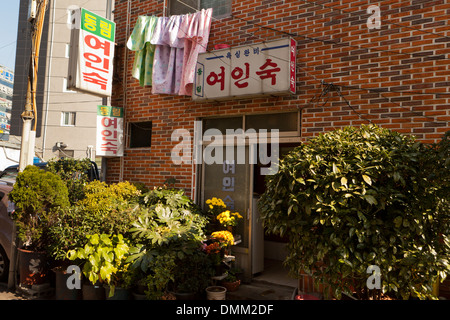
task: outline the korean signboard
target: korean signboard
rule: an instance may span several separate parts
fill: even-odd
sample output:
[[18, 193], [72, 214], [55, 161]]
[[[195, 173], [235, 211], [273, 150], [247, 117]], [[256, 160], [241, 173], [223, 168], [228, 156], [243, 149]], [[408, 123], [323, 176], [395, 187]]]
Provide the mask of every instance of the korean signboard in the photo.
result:
[[296, 93], [296, 40], [289, 38], [279, 40], [256, 44], [236, 47], [204, 53], [199, 55], [194, 83], [193, 100], [212, 99], [216, 100], [268, 94], [273, 95]]
[[115, 29], [115, 23], [99, 16], [82, 8], [74, 10], [72, 27], [70, 49], [68, 84], [67, 89], [84, 92], [103, 97], [111, 96], [113, 68]]
[[0, 67], [0, 79], [5, 80], [11, 83], [15, 82], [14, 81], [14, 73], [5, 68], [1, 66]]
[[99, 105], [97, 108], [97, 135], [96, 154], [97, 156], [114, 157], [118, 157], [123, 156], [124, 143], [123, 130], [123, 108], [117, 107]]

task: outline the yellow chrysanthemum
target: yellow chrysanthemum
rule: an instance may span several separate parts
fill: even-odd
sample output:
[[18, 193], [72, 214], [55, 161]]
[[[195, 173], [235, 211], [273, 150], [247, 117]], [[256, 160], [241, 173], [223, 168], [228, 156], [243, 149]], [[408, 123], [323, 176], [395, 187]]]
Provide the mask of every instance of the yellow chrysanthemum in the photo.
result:
[[231, 232], [227, 231], [216, 231], [218, 232], [214, 232], [210, 235], [214, 238], [218, 239], [222, 241], [227, 245], [231, 245], [234, 244], [234, 238]]
[[237, 223], [237, 219], [242, 219], [242, 217], [238, 212], [232, 213], [228, 210], [227, 210], [225, 211], [224, 211], [218, 215], [216, 217], [220, 224], [224, 225], [225, 226], [235, 226]]

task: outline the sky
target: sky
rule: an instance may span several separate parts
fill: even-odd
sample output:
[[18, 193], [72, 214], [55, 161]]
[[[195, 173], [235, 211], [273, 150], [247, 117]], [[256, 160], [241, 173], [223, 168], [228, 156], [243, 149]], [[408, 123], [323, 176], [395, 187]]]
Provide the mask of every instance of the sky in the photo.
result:
[[20, 0], [0, 0], [1, 5], [0, 8], [0, 64], [14, 71], [15, 61], [16, 48], [17, 34], [17, 30], [19, 11]]

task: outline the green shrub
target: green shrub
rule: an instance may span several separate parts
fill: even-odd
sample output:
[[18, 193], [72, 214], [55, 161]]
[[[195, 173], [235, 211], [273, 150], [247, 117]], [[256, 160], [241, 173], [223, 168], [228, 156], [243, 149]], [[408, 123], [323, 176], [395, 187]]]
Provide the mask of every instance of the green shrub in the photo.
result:
[[116, 235], [100, 234], [86, 235], [87, 242], [84, 246], [67, 252], [68, 260], [81, 261], [83, 267], [82, 271], [85, 277], [93, 284], [100, 283], [110, 285], [110, 297], [114, 294], [115, 286], [124, 283], [121, 277], [127, 268], [126, 258], [129, 250], [128, 241], [120, 234]]
[[79, 247], [83, 247], [86, 243], [86, 235], [99, 234], [121, 234], [126, 237], [130, 236], [130, 231], [132, 224], [137, 218], [141, 211], [138, 201], [140, 193], [136, 188], [127, 182], [118, 183], [109, 185], [103, 182], [98, 181], [94, 181], [87, 184], [84, 189], [85, 197], [59, 216], [57, 222], [51, 228], [50, 232], [51, 238], [50, 253], [57, 260], [61, 260], [65, 258], [67, 251]]
[[70, 158], [61, 159], [48, 161], [47, 167], [48, 171], [57, 174], [64, 181], [68, 189], [69, 193], [69, 199], [71, 204], [73, 204], [80, 200], [84, 198], [84, 187], [89, 181], [88, 171], [91, 167], [91, 163], [89, 159], [81, 159], [81, 160]]
[[449, 257], [449, 210], [437, 210], [442, 200], [432, 177], [433, 170], [443, 170], [442, 165], [432, 168], [428, 163], [434, 159], [428, 148], [413, 138], [373, 126], [364, 126], [360, 128], [347, 128], [321, 135], [298, 147], [281, 160], [278, 173], [268, 178], [266, 191], [262, 196], [259, 204], [263, 221], [269, 232], [289, 236], [287, 264], [297, 276], [301, 269], [312, 273], [317, 280], [330, 286], [337, 297], [343, 292], [350, 293], [354, 290], [362, 299], [380, 292], [367, 290], [366, 281], [369, 275], [365, 272], [370, 265], [377, 265], [381, 270], [382, 292], [405, 298], [413, 295], [423, 298], [432, 298], [432, 286], [439, 274], [442, 280], [450, 272]]
[[10, 200], [14, 202], [16, 208], [13, 217], [17, 225], [18, 235], [19, 239], [23, 242], [24, 246], [34, 250], [45, 250], [49, 244], [49, 230], [59, 215], [69, 208], [68, 192], [67, 188], [62, 180], [57, 175], [40, 169], [35, 166], [27, 166], [23, 172], [19, 173], [13, 188], [9, 196]]
[[[188, 261], [198, 261], [197, 254], [201, 254], [201, 247], [204, 236], [203, 229], [206, 224], [206, 218], [196, 213], [197, 208], [189, 198], [185, 196], [181, 190], [157, 188], [144, 195], [142, 202], [144, 208], [132, 228], [134, 246], [131, 250], [130, 260], [133, 269], [141, 274], [140, 276], [146, 283], [148, 289], [147, 296], [152, 299], [160, 299], [169, 285], [174, 283], [174, 287], [186, 289], [189, 285], [192, 289], [192, 283], [196, 283], [196, 289], [204, 283], [204, 270], [194, 270], [192, 264], [188, 265]], [[181, 282], [186, 279], [185, 274], [188, 274], [190, 283]], [[185, 267], [180, 270], [181, 265]]]

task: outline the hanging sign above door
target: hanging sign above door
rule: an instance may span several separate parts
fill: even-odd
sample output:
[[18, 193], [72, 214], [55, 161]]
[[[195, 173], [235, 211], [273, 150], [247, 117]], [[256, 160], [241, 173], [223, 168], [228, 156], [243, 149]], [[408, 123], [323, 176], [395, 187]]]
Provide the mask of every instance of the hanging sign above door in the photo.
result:
[[193, 100], [214, 100], [238, 98], [268, 94], [273, 95], [292, 94], [296, 93], [296, 41], [290, 37], [285, 39], [218, 50], [200, 54], [197, 63], [194, 85]]

